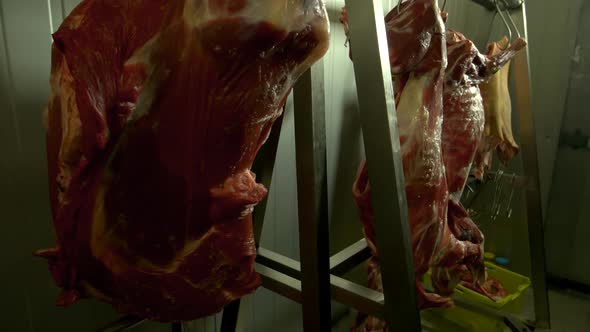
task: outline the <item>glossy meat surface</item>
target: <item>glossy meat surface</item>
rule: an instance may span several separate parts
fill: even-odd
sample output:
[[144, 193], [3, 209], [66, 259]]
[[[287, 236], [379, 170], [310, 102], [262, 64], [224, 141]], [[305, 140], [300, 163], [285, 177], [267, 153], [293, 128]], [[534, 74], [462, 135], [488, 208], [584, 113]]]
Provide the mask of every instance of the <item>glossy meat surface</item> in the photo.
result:
[[85, 0], [73, 11], [54, 35], [51, 78], [52, 90], [46, 116], [50, 195], [58, 246], [36, 252], [47, 259], [56, 284], [63, 289], [57, 304], [68, 305], [83, 297], [92, 296], [112, 304], [121, 312], [164, 321], [191, 320], [217, 312], [230, 302], [255, 290], [261, 283], [254, 269], [255, 246], [252, 233], [251, 211], [267, 192], [249, 170], [297, 78], [326, 52], [328, 45], [328, 21], [322, 1], [214, 0], [205, 1]]
[[489, 125], [480, 85], [484, 86], [495, 77], [497, 72], [503, 70], [515, 54], [527, 44], [521, 39], [517, 39], [512, 48], [506, 47], [501, 51], [485, 54], [481, 54], [474, 44], [460, 33], [450, 29], [446, 33], [447, 41], [448, 66], [445, 76], [443, 124], [443, 153], [450, 196], [447, 221], [454, 236], [465, 244], [474, 255], [467, 255], [453, 264], [433, 269], [433, 283], [440, 294], [450, 294], [462, 278], [462, 271], [467, 267], [475, 283], [485, 283], [485, 269], [483, 263], [483, 254], [484, 236], [472, 220], [460, 201], [464, 188], [478, 150], [482, 143], [484, 127]]
[[[449, 296], [468, 270], [475, 285], [484, 284], [483, 246], [485, 238], [459, 201], [484, 129], [484, 110], [479, 85], [504, 66], [525, 43], [518, 39], [513, 47], [493, 56], [481, 55], [472, 42], [456, 31], [446, 30], [443, 23], [447, 13], [441, 13], [433, 1], [422, 0], [403, 3], [399, 11], [396, 7], [385, 17], [391, 69], [393, 78], [407, 197], [412, 246], [416, 271], [416, 282], [420, 308], [453, 305]], [[353, 195], [358, 206], [364, 234], [373, 256], [368, 266], [370, 287], [381, 291], [381, 281], [375, 236], [368, 169], [363, 162], [353, 186]], [[378, 319], [360, 314], [354, 331], [380, 331], [388, 328]], [[436, 293], [425, 292], [420, 283], [421, 276], [431, 268]], [[345, 9], [340, 18], [347, 28], [347, 17]], [[350, 54], [354, 61], [354, 40], [352, 40]]]
[[[519, 151], [519, 147], [513, 136], [512, 129], [512, 108], [508, 84], [510, 65], [510, 60], [503, 67], [488, 80], [480, 85], [484, 104], [485, 118], [485, 127], [484, 136], [480, 144], [476, 158], [476, 166], [474, 173], [477, 178], [482, 179], [483, 175], [491, 166], [493, 152], [497, 151], [500, 161], [505, 164], [513, 158]], [[488, 44], [487, 56], [496, 56], [509, 48], [509, 41], [505, 36], [502, 40]]]
[[[430, 267], [444, 262], [457, 241], [452, 239], [446, 221], [448, 193], [441, 145], [443, 108], [443, 83], [446, 64], [446, 48], [443, 21], [435, 1], [423, 0], [401, 4], [400, 14], [395, 7], [386, 17], [386, 22], [390, 59], [396, 95], [396, 106], [407, 197], [412, 246], [416, 271], [416, 284], [418, 289], [419, 303], [422, 308], [449, 305], [451, 300], [423, 290], [419, 282], [421, 277]], [[374, 255], [378, 259], [378, 254], [376, 250], [370, 196], [369, 174], [364, 162], [353, 186], [353, 194], [360, 211], [363, 230]], [[377, 264], [369, 265], [370, 275], [379, 275], [372, 271]], [[351, 41], [352, 51], [354, 55], [354, 41]], [[408, 52], [414, 55], [408, 57]]]

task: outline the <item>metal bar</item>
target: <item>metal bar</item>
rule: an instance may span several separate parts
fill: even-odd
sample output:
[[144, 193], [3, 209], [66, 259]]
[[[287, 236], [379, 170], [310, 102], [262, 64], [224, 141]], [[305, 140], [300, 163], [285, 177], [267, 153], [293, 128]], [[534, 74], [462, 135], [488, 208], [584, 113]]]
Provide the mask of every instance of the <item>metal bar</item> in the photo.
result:
[[173, 322], [171, 326], [171, 332], [183, 332], [183, 330], [182, 323], [178, 322]]
[[221, 325], [220, 330], [222, 332], [233, 332], [237, 330], [239, 314], [240, 310], [241, 300], [236, 300], [228, 305], [223, 309]]
[[[282, 126], [283, 116], [280, 116], [275, 122], [267, 140], [263, 146], [259, 150], [258, 155], [252, 167], [253, 172], [257, 175], [258, 179], [266, 188], [270, 188], [278, 147]], [[235, 332], [239, 324], [240, 300], [238, 299], [224, 308], [222, 316], [221, 328], [221, 332]], [[256, 206], [252, 217], [254, 238], [256, 246], [259, 247], [268, 198], [267, 196]], [[283, 108], [283, 115], [286, 109]]]
[[301, 276], [301, 268], [299, 262], [290, 258], [279, 254], [261, 247], [258, 250], [258, 254], [256, 260], [256, 262], [270, 268], [285, 274], [296, 279], [300, 280]]
[[334, 300], [351, 307], [361, 312], [363, 312], [373, 316], [383, 318], [384, 304], [384, 297], [383, 293], [371, 289], [349, 281], [340, 277], [332, 275], [331, 278], [331, 287], [332, 295]]
[[[330, 275], [330, 282], [332, 299], [363, 312], [379, 317], [383, 317], [383, 293], [368, 288], [349, 281], [334, 275]], [[299, 262], [283, 255], [261, 248], [260, 247], [257, 262], [257, 266], [263, 266], [266, 268], [285, 275], [295, 279], [301, 275]]]
[[378, 252], [380, 257], [383, 286], [385, 297], [385, 319], [392, 326], [401, 331], [421, 331], [419, 310], [417, 306], [414, 264], [410, 242], [407, 205], [398, 131], [388, 53], [388, 48], [381, 0], [361, 1], [345, 0], [349, 18], [351, 45], [354, 55], [354, 66], [363, 134], [370, 178]]
[[[515, 56], [514, 63], [515, 96], [519, 121], [520, 136], [524, 176], [533, 184], [526, 187], [526, 204], [528, 224], [528, 234], [531, 259], [531, 278], [534, 296], [536, 326], [540, 328], [550, 328], [550, 318], [546, 276], [546, 267], [544, 238], [544, 229], [541, 196], [540, 191], [536, 135], [532, 105], [529, 59], [529, 52], [527, 48]], [[523, 37], [528, 38], [526, 14], [526, 7], [524, 3], [521, 10], [523, 29], [522, 27]]]
[[301, 266], [301, 273], [303, 324], [305, 331], [329, 331], [331, 327], [331, 311], [329, 257], [329, 227], [327, 213], [326, 141], [325, 124], [324, 68], [321, 59], [300, 77], [294, 88], [296, 158], [299, 229], [299, 238]]
[[296, 279], [278, 271], [272, 269], [261, 264], [256, 264], [256, 270], [261, 276], [264, 287], [276, 293], [292, 300], [301, 304], [302, 300], [301, 282]]
[[137, 326], [147, 320], [132, 316], [124, 316], [96, 330], [95, 332], [117, 332], [124, 331]]
[[[498, 6], [501, 10], [512, 9], [517, 9], [521, 7], [524, 1], [525, 0], [498, 0], [497, 2]], [[494, 11], [496, 10], [496, 1], [494, 0], [471, 0], [474, 2], [484, 7], [489, 10]]]
[[369, 258], [371, 254], [365, 239], [364, 238], [360, 240], [334, 255], [330, 259], [330, 268], [331, 274], [340, 276], [345, 274]]

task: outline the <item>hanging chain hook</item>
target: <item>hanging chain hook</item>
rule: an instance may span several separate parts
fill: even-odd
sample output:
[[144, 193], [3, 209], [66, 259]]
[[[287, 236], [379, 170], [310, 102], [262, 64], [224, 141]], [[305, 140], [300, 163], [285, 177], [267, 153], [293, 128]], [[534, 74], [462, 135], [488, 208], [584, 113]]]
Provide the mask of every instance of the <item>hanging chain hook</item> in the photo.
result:
[[499, 0], [494, 0], [494, 2], [496, 9], [497, 12], [500, 16], [505, 26], [505, 27], [508, 31], [509, 37], [509, 41], [512, 41], [512, 31], [508, 22], [502, 11], [499, 6], [498, 1]]
[[512, 207], [512, 202], [515, 190], [516, 184], [516, 173], [513, 173], [511, 181], [511, 189], [507, 205], [506, 206], [506, 218], [511, 218], [513, 210]]
[[490, 42], [493, 30], [495, 19], [497, 15], [497, 12], [495, 11], [494, 10], [493, 15], [488, 28], [488, 35], [487, 42]]
[[522, 37], [521, 36], [520, 32], [516, 24], [513, 19], [508, 7], [507, 3], [504, 0], [503, 2], [505, 6], [505, 10], [509, 20], [512, 26], [516, 32], [518, 38]]

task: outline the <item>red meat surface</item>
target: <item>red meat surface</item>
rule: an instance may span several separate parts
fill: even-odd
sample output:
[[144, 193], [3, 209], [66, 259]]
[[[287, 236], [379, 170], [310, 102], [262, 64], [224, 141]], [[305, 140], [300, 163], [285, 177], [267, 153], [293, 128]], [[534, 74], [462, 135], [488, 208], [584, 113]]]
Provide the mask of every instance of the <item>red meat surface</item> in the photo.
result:
[[47, 258], [55, 283], [63, 289], [57, 304], [68, 305], [83, 297], [95, 297], [112, 304], [121, 312], [164, 321], [191, 320], [220, 311], [228, 303], [255, 290], [261, 282], [254, 270], [255, 246], [252, 233], [251, 210], [268, 192], [256, 179], [250, 168], [297, 78], [326, 52], [328, 45], [328, 20], [322, 0], [301, 2], [266, 0], [244, 0], [238, 1], [84, 0], [65, 20], [53, 37], [51, 81], [52, 93], [46, 113], [50, 198], [57, 243], [55, 248], [38, 251], [37, 255]]
[[464, 263], [470, 271], [476, 284], [484, 283], [485, 277], [485, 268], [483, 262], [483, 254], [484, 236], [460, 202], [463, 191], [478, 149], [482, 141], [485, 121], [484, 106], [479, 85], [487, 80], [510, 61], [517, 51], [523, 48], [526, 44], [523, 39], [517, 39], [513, 46], [491, 56], [481, 54], [472, 41], [468, 40], [464, 35], [449, 28], [446, 32], [447, 55], [448, 63], [445, 77], [443, 98], [444, 102], [442, 143], [443, 155], [449, 192], [449, 203], [447, 221], [454, 237], [474, 249], [478, 246], [479, 256], [470, 256], [451, 265], [433, 267], [433, 283], [440, 294], [451, 294], [461, 278], [459, 270]]
[[[403, 3], [389, 12], [385, 19], [391, 70], [394, 86], [411, 236], [419, 304], [420, 308], [452, 306], [452, 301], [449, 296], [460, 281], [464, 268], [472, 272], [472, 281], [477, 285], [485, 282], [483, 252], [484, 236], [459, 202], [484, 128], [483, 106], [478, 85], [497, 71], [525, 44], [521, 39], [510, 49], [494, 57], [487, 57], [479, 53], [472, 42], [459, 33], [445, 28], [446, 13], [441, 13], [434, 0], [416, 0]], [[369, 263], [369, 287], [382, 291], [378, 252], [376, 247], [371, 202], [370, 178], [366, 163], [362, 163], [353, 187], [353, 195], [358, 206], [364, 234], [373, 256]], [[382, 331], [388, 328], [379, 320], [360, 313], [354, 331]], [[420, 282], [422, 275], [431, 268], [434, 284], [436, 293], [426, 293]], [[341, 20], [347, 30], [348, 16], [343, 9]], [[354, 61], [354, 40], [352, 40], [350, 55]]]

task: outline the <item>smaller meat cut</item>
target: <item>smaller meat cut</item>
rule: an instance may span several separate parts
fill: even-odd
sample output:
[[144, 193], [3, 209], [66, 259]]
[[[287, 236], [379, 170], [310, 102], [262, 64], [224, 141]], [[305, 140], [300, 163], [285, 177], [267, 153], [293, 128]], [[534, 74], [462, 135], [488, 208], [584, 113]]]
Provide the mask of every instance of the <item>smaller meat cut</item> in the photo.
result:
[[[485, 118], [485, 127], [484, 136], [479, 146], [476, 158], [475, 167], [473, 171], [475, 177], [481, 180], [485, 172], [491, 167], [493, 152], [496, 151], [499, 157], [500, 161], [504, 164], [508, 163], [519, 151], [519, 147], [513, 136], [512, 129], [512, 107], [508, 84], [510, 65], [509, 59], [502, 68], [489, 79], [481, 84], [480, 87], [484, 104]], [[488, 44], [487, 55], [491, 57], [497, 56], [514, 47], [514, 45], [510, 46], [508, 38], [504, 37], [500, 41]], [[519, 45], [523, 43], [518, 39], [515, 44]]]

